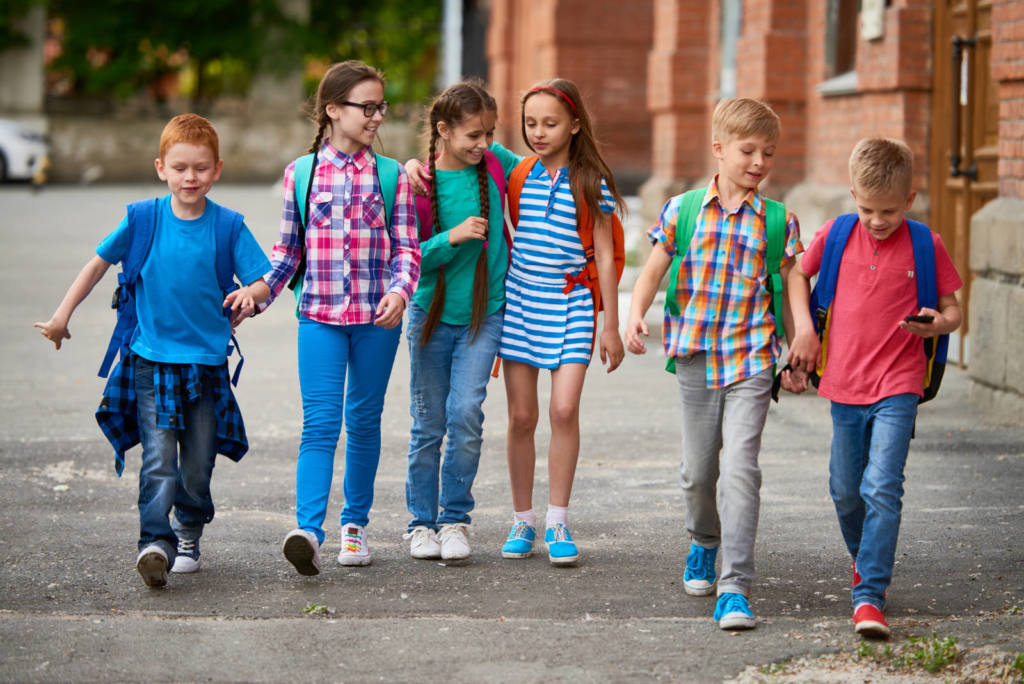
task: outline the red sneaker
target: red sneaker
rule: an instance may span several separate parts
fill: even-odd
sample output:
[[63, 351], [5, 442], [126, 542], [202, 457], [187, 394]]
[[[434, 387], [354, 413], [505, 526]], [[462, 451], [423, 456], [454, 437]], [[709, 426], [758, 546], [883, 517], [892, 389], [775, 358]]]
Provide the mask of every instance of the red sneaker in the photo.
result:
[[882, 612], [873, 605], [865, 603], [856, 608], [853, 615], [853, 619], [855, 626], [855, 632], [867, 638], [880, 639], [887, 639], [890, 635], [891, 631]]
[[852, 587], [857, 587], [861, 581], [861, 577], [858, 572], [856, 566], [856, 562], [854, 559], [851, 564], [852, 570]]

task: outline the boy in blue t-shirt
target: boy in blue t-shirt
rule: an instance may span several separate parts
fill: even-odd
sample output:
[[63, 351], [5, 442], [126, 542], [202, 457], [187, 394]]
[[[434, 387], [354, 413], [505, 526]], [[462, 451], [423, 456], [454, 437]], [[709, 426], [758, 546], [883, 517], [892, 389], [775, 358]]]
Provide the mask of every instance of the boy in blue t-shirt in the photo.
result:
[[[159, 178], [167, 183], [171, 194], [156, 201], [152, 241], [135, 284], [135, 305], [138, 321], [128, 347], [109, 380], [96, 418], [116, 450], [118, 475], [123, 468], [124, 450], [141, 442], [143, 451], [139, 483], [140, 534], [136, 567], [147, 587], [165, 586], [168, 567], [174, 572], [193, 572], [199, 568], [199, 539], [205, 526], [215, 515], [209, 484], [217, 452], [239, 460], [247, 449], [244, 427], [229, 384], [227, 356], [232, 327], [254, 310], [250, 296], [232, 297], [232, 320], [224, 314], [225, 293], [216, 277], [218, 220], [236, 220], [240, 227], [230, 245], [231, 271], [246, 286], [270, 271], [270, 263], [239, 216], [205, 198], [222, 169], [217, 133], [208, 120], [191, 113], [173, 118], [164, 128], [155, 165]], [[125, 261], [135, 232], [128, 216], [96, 247], [96, 254], [80, 272], [50, 320], [33, 324], [60, 350], [63, 339], [70, 339], [69, 318], [113, 263]], [[168, 520], [173, 506], [174, 521]]]

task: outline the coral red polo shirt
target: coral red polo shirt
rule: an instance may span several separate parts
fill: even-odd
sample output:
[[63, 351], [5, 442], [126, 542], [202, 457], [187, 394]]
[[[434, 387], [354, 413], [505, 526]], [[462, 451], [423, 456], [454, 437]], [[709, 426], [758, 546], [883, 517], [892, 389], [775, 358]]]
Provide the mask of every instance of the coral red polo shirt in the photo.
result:
[[[918, 312], [916, 276], [911, 236], [906, 221], [886, 240], [876, 240], [858, 221], [851, 233], [842, 257], [834, 296], [827, 355], [818, 393], [836, 402], [861, 405], [874, 403], [884, 398], [904, 393], [923, 394], [923, 382], [926, 369], [922, 338], [898, 327], [904, 316]], [[953, 293], [963, 284], [938, 234], [933, 232], [936, 262], [937, 290], [940, 297]], [[829, 221], [816, 234], [802, 258], [801, 267], [808, 275], [815, 275], [820, 268], [825, 241], [834, 221]]]

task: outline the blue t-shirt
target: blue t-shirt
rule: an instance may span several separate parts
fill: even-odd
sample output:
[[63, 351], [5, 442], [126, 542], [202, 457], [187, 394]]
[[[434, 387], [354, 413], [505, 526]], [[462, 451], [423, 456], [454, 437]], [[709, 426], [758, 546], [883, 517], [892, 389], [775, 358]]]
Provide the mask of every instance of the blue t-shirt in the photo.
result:
[[[136, 305], [138, 324], [130, 344], [131, 351], [154, 362], [219, 365], [225, 362], [231, 332], [230, 323], [223, 313], [223, 295], [216, 276], [216, 244], [213, 207], [209, 200], [201, 218], [184, 221], [173, 215], [168, 194], [158, 201], [155, 231], [150, 251], [142, 267], [136, 286]], [[256, 281], [271, 269], [269, 261], [251, 232], [243, 224], [232, 250], [232, 262], [234, 275], [245, 285]], [[96, 249], [96, 254], [111, 264], [121, 262], [126, 255], [128, 246], [127, 215], [114, 231], [101, 241]]]

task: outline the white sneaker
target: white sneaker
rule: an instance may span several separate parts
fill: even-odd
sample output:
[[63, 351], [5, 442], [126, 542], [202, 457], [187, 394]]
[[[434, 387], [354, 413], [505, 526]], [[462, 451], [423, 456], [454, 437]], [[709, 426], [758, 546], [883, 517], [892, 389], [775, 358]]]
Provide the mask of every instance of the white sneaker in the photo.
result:
[[403, 540], [410, 540], [410, 554], [413, 558], [420, 559], [437, 559], [441, 558], [441, 546], [434, 530], [424, 526], [417, 526], [403, 535]]
[[285, 538], [282, 549], [285, 557], [296, 569], [301, 575], [310, 576], [318, 575], [320, 571], [320, 564], [319, 543], [315, 535], [308, 531], [300, 529], [293, 529]]
[[153, 544], [142, 549], [137, 556], [136, 569], [148, 587], [164, 587], [167, 582], [167, 575], [168, 557], [160, 546]]
[[441, 558], [445, 560], [462, 560], [470, 557], [471, 551], [468, 541], [469, 526], [463, 522], [453, 524], [443, 524], [438, 535], [440, 546]]
[[365, 527], [349, 523], [342, 526], [342, 547], [338, 557], [338, 562], [344, 566], [363, 566], [370, 565], [372, 560], [367, 541]]

